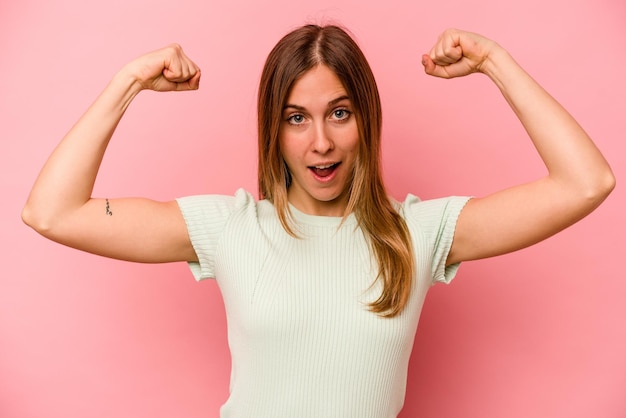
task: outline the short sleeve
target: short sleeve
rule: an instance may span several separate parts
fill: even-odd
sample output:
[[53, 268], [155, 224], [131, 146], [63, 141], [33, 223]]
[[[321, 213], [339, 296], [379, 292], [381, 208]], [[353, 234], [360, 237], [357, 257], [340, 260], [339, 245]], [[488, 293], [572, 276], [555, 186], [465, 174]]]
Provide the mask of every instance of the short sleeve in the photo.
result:
[[209, 278], [215, 278], [214, 274], [215, 256], [221, 235], [235, 207], [235, 197], [231, 196], [211, 195], [196, 195], [176, 199], [186, 224], [190, 239], [199, 261], [188, 263], [194, 278], [198, 280]]
[[457, 273], [460, 263], [446, 266], [446, 261], [452, 245], [456, 226], [459, 215], [470, 197], [453, 196], [444, 198], [421, 201], [416, 196], [408, 195], [403, 205], [403, 211], [414, 241], [418, 241], [422, 245], [417, 245], [417, 251], [424, 251], [415, 255], [417, 257], [428, 257], [431, 261], [431, 277], [433, 283], [440, 282], [449, 283]]

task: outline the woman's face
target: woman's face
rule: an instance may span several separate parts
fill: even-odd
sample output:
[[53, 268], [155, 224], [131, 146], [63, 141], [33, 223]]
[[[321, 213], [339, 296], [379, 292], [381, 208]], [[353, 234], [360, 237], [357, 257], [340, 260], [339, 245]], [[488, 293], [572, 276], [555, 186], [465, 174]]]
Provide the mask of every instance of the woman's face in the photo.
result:
[[304, 213], [326, 216], [342, 216], [348, 202], [348, 191], [358, 153], [359, 141], [358, 128], [351, 103], [344, 87], [334, 72], [324, 65], [319, 65], [305, 73], [293, 85], [282, 114], [279, 139], [281, 153], [291, 173], [292, 181], [288, 191], [288, 197], [291, 204]]

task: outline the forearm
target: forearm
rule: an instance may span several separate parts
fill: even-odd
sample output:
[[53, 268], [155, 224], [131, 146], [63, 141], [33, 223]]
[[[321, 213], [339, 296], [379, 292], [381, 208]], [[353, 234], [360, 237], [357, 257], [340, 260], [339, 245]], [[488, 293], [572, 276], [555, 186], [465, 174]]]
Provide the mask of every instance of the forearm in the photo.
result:
[[48, 228], [52, 222], [82, 206], [90, 199], [97, 174], [107, 146], [118, 124], [131, 101], [142, 88], [128, 72], [122, 70], [112, 80], [96, 100], [60, 142], [43, 167], [33, 187], [23, 212], [24, 221], [33, 226]]
[[549, 171], [549, 179], [558, 182], [560, 186], [571, 190], [593, 199], [604, 198], [604, 194], [613, 187], [614, 178], [607, 162], [587, 134], [571, 115], [518, 65], [506, 51], [497, 47], [481, 67], [481, 71], [487, 75], [499, 88], [507, 101], [525, 128]]

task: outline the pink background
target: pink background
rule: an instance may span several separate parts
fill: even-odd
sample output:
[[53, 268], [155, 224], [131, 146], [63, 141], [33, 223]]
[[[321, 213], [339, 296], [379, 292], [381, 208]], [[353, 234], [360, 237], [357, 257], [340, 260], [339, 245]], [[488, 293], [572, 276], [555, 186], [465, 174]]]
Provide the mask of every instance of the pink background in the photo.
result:
[[451, 286], [435, 286], [426, 303], [411, 363], [406, 404], [401, 417], [626, 417], [626, 282], [622, 268], [626, 248], [623, 187], [626, 147], [624, 143], [626, 4], [621, 0], [573, 1], [569, 0], [399, 1], [278, 1], [268, 2], [179, 0], [166, 2], [138, 0], [79, 1], [3, 0], [0, 6], [0, 113], [2, 132], [0, 159], [2, 271], [0, 279], [0, 416], [8, 418], [63, 417], [215, 417], [228, 392], [229, 359], [222, 302], [214, 281], [195, 283], [185, 265], [141, 265], [103, 259], [63, 247], [42, 238], [20, 223], [20, 209], [39, 169], [54, 146], [122, 64], [143, 52], [178, 41], [204, 70], [201, 91], [181, 94], [143, 93], [127, 112], [103, 164], [95, 194], [104, 197], [139, 195], [162, 199], [197, 193], [233, 193], [239, 186], [256, 191], [255, 94], [263, 59], [281, 35], [304, 22], [339, 21], [352, 30], [369, 59], [379, 82], [385, 113], [385, 175], [392, 194], [401, 199], [409, 191], [426, 198], [455, 194], [481, 195], [543, 174], [543, 169], [523, 131], [493, 85], [481, 75], [449, 82], [424, 76], [419, 61], [443, 28], [454, 26], [479, 32], [497, 40], [577, 117], [607, 156], [618, 178], [618, 188], [594, 214], [559, 235], [532, 248], [495, 259], [466, 263]]

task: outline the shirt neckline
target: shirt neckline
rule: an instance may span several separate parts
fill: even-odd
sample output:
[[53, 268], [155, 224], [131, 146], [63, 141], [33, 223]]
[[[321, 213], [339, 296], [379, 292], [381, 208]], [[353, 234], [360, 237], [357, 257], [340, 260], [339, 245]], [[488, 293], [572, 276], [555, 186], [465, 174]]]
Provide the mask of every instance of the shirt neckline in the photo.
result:
[[[326, 227], [339, 227], [339, 226], [344, 218], [340, 216], [329, 216], [313, 215], [302, 212], [290, 203], [287, 205], [295, 221], [300, 224], [312, 225]], [[342, 225], [352, 225], [356, 224], [356, 218], [354, 213], [350, 213], [345, 219]]]

